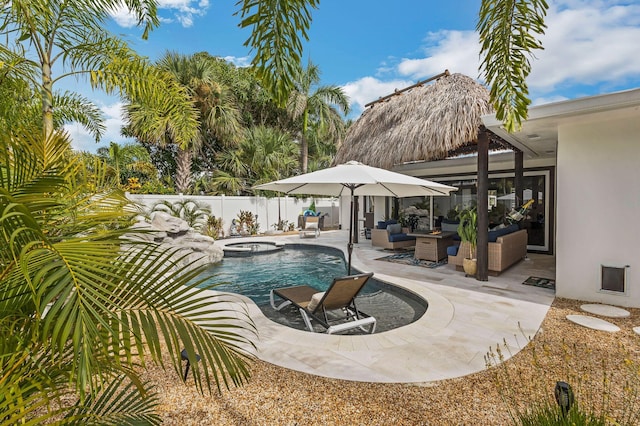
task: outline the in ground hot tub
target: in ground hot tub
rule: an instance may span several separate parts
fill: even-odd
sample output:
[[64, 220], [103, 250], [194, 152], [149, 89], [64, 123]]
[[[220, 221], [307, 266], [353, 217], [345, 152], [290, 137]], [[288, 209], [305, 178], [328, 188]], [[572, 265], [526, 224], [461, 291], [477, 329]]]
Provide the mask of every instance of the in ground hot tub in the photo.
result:
[[261, 241], [259, 242], [247, 242], [226, 244], [223, 248], [225, 257], [245, 257], [257, 255], [268, 254], [284, 249], [284, 243], [269, 242]]

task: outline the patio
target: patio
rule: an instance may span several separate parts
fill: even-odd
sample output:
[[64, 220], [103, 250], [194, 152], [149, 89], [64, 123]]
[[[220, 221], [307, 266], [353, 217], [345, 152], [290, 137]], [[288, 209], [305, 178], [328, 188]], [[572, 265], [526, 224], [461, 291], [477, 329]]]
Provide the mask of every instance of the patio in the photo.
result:
[[[498, 276], [483, 282], [470, 278], [446, 265], [431, 269], [415, 266], [407, 266], [375, 260], [389, 253], [370, 246], [370, 240], [360, 239], [353, 252], [353, 267], [364, 272], [373, 271], [377, 279], [403, 287], [425, 298], [430, 304], [426, 314], [416, 322], [398, 329], [372, 335], [348, 336], [317, 334], [292, 329], [268, 320], [256, 305], [249, 303], [247, 308], [256, 325], [259, 335], [256, 354], [260, 359], [279, 366], [320, 376], [357, 381], [395, 383], [428, 382], [467, 375], [485, 369], [484, 357], [490, 347], [506, 341], [513, 355], [517, 353], [538, 330], [555, 297], [551, 290], [521, 284], [530, 276], [555, 278], [555, 260], [552, 256], [532, 254], [528, 258]], [[347, 231], [324, 231], [319, 238], [312, 241], [299, 239], [297, 235], [271, 238], [288, 242], [327, 245], [346, 251]], [[220, 245], [240, 239], [218, 241]]]

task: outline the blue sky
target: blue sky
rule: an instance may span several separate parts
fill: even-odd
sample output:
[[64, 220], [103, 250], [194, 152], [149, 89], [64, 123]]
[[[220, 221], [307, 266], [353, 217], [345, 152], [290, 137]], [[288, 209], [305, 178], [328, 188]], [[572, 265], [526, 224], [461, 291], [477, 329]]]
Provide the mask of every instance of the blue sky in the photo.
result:
[[[314, 10], [309, 42], [305, 44], [304, 61], [310, 58], [322, 71], [322, 84], [340, 85], [350, 97], [352, 108], [351, 118], [357, 118], [367, 103], [391, 92], [442, 72], [446, 69], [478, 79], [479, 47], [475, 29], [480, 0], [460, 0], [445, 2], [414, 0], [322, 0], [318, 9]], [[533, 105], [640, 87], [640, 1], [594, 0], [550, 0], [546, 34], [541, 38], [546, 49], [537, 53], [528, 82]], [[241, 66], [249, 63], [251, 52], [242, 44], [250, 32], [238, 29], [239, 17], [234, 15], [236, 0], [158, 0], [161, 26], [152, 32], [148, 40], [140, 40], [140, 30], [135, 28], [126, 10], [117, 11], [109, 25], [110, 30], [126, 39], [137, 52], [154, 60], [168, 50], [187, 54], [202, 51], [228, 59]], [[127, 142], [119, 134], [122, 121], [120, 116], [121, 104], [119, 100], [68, 81], [64, 88], [76, 89], [92, 99], [102, 108], [107, 120], [107, 132], [99, 145], [78, 125], [68, 126], [76, 148], [93, 152], [110, 141]]]

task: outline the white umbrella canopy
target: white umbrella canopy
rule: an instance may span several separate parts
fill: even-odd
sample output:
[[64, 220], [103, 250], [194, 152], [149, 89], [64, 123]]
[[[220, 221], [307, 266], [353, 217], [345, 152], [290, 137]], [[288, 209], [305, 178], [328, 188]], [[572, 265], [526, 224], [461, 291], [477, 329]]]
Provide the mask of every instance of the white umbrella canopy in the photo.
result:
[[349, 162], [329, 168], [256, 186], [253, 189], [277, 191], [289, 194], [328, 195], [329, 196], [354, 195], [406, 197], [415, 196], [434, 196], [447, 195], [458, 188], [409, 176], [379, 168], [371, 167], [355, 161]]
[[[288, 194], [323, 195], [332, 196], [351, 195], [350, 224], [353, 224], [354, 206], [354, 196], [362, 195], [371, 196], [390, 196], [398, 198], [416, 196], [446, 196], [458, 188], [378, 168], [368, 166], [356, 161], [349, 162], [329, 168], [293, 177], [255, 186], [254, 189], [276, 191]], [[351, 258], [353, 247], [353, 226], [350, 226], [348, 249], [348, 273], [351, 274]]]

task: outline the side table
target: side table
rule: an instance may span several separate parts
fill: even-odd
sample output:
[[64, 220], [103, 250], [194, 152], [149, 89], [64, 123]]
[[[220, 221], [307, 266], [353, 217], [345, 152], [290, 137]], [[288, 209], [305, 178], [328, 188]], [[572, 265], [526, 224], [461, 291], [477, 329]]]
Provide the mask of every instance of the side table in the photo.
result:
[[427, 260], [437, 262], [447, 257], [446, 251], [448, 246], [453, 245], [453, 238], [456, 233], [452, 232], [443, 231], [436, 233], [411, 233], [407, 235], [416, 237], [416, 245], [414, 257], [417, 259]]

